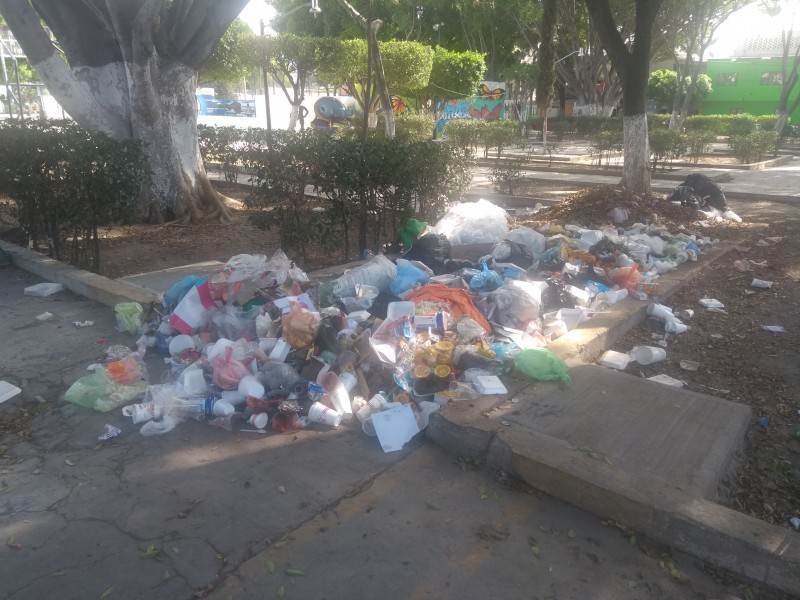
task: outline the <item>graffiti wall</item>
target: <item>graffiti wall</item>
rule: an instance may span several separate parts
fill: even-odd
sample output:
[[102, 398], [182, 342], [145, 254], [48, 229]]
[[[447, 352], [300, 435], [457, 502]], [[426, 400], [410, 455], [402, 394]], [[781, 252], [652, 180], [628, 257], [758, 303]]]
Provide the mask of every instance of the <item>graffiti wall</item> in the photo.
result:
[[505, 118], [505, 82], [484, 81], [480, 85], [475, 97], [445, 101], [441, 111], [441, 116], [437, 123], [437, 132], [441, 133], [445, 125], [449, 120], [458, 119], [478, 119], [495, 120]]

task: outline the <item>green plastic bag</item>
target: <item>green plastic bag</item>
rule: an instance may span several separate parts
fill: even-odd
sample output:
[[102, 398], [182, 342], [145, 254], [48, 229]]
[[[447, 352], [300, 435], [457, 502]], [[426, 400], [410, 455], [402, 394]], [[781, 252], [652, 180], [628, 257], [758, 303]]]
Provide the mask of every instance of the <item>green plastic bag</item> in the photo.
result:
[[414, 242], [418, 237], [427, 227], [428, 223], [415, 220], [417, 219], [410, 218], [405, 225], [400, 231], [399, 234], [405, 251], [409, 250], [412, 246]]
[[533, 349], [526, 349], [517, 354], [515, 361], [515, 371], [524, 375], [532, 379], [544, 381], [560, 381], [566, 384], [571, 382], [568, 372], [567, 366], [561, 358], [554, 353], [543, 348], [537, 348]]
[[65, 394], [66, 401], [102, 412], [107, 412], [130, 403], [144, 395], [149, 383], [143, 379], [138, 381], [131, 385], [125, 385], [119, 384], [109, 379], [103, 368], [97, 368], [93, 374], [82, 377], [72, 384]]
[[141, 331], [144, 318], [144, 309], [141, 304], [134, 302], [124, 302], [116, 304], [115, 309], [117, 325], [117, 329], [122, 332], [126, 332], [132, 335], [138, 335]]

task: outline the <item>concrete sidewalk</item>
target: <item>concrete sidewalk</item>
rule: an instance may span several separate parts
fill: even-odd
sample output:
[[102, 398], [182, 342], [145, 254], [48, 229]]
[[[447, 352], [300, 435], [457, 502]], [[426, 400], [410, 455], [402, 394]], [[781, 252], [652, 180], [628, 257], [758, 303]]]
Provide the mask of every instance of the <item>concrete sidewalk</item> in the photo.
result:
[[[765, 170], [746, 170], [698, 167], [682, 167], [671, 172], [668, 178], [657, 172], [652, 177], [653, 191], [661, 193], [669, 193], [690, 173], [700, 172], [715, 180], [719, 181], [729, 199], [746, 200], [766, 200], [796, 202], [800, 203], [800, 156], [789, 163]], [[598, 172], [594, 173], [573, 165], [555, 165], [551, 169], [524, 169], [523, 174], [525, 179], [579, 185], [618, 185], [621, 176], [619, 172], [608, 173]], [[490, 167], [477, 167], [474, 172], [472, 186], [469, 191], [470, 195], [492, 193], [492, 185], [489, 179]]]

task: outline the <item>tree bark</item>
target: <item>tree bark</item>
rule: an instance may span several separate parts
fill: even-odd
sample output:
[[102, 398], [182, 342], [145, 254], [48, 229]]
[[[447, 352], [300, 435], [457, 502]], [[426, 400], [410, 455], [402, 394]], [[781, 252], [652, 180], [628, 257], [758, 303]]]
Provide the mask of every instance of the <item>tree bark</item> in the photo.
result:
[[[183, 221], [195, 221], [206, 218], [228, 219], [231, 215], [223, 197], [210, 184], [201, 159], [197, 135], [196, 72], [248, 0], [181, 0], [168, 5], [164, 0], [32, 0], [0, 0], [0, 10], [31, 63], [53, 95], [76, 122], [89, 131], [106, 133], [116, 139], [138, 139], [145, 143], [152, 177], [142, 194], [142, 215], [157, 221], [174, 218]], [[62, 58], [40, 24], [40, 18], [51, 28], [67, 58]]]
[[662, 0], [636, 0], [635, 30], [630, 51], [622, 39], [612, 16], [608, 0], [585, 0], [594, 25], [609, 57], [622, 82], [623, 102], [624, 156], [622, 186], [644, 196], [650, 193], [649, 151], [647, 133], [646, 102], [646, 90], [649, 71], [649, 63], [652, 40], [652, 28]]
[[542, 119], [542, 136], [543, 150], [547, 148], [547, 115], [554, 92], [555, 68], [555, 50], [554, 46], [557, 17], [557, 0], [543, 0], [543, 12], [540, 27], [540, 44], [539, 53], [537, 58], [539, 67], [539, 80], [537, 86], [537, 116]]

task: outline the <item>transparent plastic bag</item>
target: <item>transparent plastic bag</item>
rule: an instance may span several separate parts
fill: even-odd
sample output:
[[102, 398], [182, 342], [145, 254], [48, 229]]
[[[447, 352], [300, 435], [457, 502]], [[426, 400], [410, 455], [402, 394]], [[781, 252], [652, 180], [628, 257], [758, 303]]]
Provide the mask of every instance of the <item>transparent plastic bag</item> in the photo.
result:
[[311, 345], [314, 340], [320, 324], [320, 315], [304, 309], [300, 308], [296, 303], [292, 303], [288, 314], [283, 317], [282, 328], [282, 333], [283, 339], [287, 342], [295, 349], [305, 348]]

